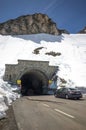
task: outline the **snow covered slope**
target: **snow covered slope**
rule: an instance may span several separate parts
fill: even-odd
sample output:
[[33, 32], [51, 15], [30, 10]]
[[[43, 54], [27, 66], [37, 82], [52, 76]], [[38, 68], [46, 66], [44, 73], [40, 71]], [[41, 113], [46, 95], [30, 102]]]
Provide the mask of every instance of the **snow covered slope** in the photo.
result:
[[[17, 59], [38, 60], [46, 60], [50, 61], [50, 64], [59, 66], [60, 72], [59, 70], [58, 75], [66, 80], [70, 80], [73, 81], [76, 86], [86, 86], [86, 34], [73, 34], [67, 35], [67, 34], [59, 36], [55, 36], [46, 34], [36, 34], [32, 35], [14, 36], [0, 36], [0, 78], [3, 76], [4, 72], [4, 65], [7, 63], [17, 63]], [[52, 51], [55, 52], [59, 52], [62, 54], [59, 56], [54, 57], [52, 56], [44, 54]], [[34, 49], [38, 48], [41, 47], [45, 47], [41, 49], [39, 54], [37, 55], [33, 53]]]
[[[2, 95], [10, 95], [12, 91], [6, 90], [6, 84], [5, 82], [4, 84], [3, 77], [5, 69], [5, 64], [10, 63], [16, 64], [18, 59], [35, 60], [48, 60], [50, 63], [50, 65], [55, 65], [59, 66], [59, 70], [57, 74], [59, 77], [64, 79], [68, 82], [70, 81], [76, 86], [80, 86], [86, 87], [86, 34], [71, 34], [69, 35], [65, 34], [58, 36], [51, 35], [45, 34], [35, 34], [31, 35], [15, 36], [4, 36], [0, 35], [0, 96], [1, 102], [3, 97]], [[59, 56], [46, 55], [45, 53], [49, 53], [50, 52], [58, 52], [62, 54]], [[39, 48], [39, 47], [43, 47], [44, 48], [40, 49], [39, 54], [34, 54], [34, 49]], [[12, 96], [11, 97], [16, 94], [14, 94], [12, 92]], [[15, 95], [14, 97], [16, 98]], [[4, 85], [5, 87], [3, 87]], [[2, 94], [3, 92], [4, 94]], [[7, 96], [9, 97], [11, 96]]]

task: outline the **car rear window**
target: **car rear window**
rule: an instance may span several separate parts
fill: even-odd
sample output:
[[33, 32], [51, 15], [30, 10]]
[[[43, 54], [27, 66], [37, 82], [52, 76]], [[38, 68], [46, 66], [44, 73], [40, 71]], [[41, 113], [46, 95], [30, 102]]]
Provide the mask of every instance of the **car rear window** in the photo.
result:
[[78, 89], [72, 88], [68, 88], [73, 91]]

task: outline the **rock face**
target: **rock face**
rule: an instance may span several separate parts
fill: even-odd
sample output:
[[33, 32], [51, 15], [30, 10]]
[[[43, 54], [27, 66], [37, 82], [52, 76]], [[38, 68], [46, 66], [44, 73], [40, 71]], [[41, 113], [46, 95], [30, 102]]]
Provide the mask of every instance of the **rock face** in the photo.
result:
[[67, 30], [63, 29], [61, 29], [63, 30], [59, 29], [59, 33], [62, 34], [62, 33], [66, 34], [70, 34]]
[[60, 34], [59, 29], [57, 29], [56, 25], [47, 15], [43, 14], [38, 13], [40, 14], [27, 15], [18, 17], [18, 18], [6, 21], [6, 22], [0, 24], [0, 34], [5, 35], [17, 35], [30, 34], [45, 33], [56, 35], [59, 35]]
[[78, 33], [85, 34], [86, 34], [86, 26], [85, 28], [79, 31]]

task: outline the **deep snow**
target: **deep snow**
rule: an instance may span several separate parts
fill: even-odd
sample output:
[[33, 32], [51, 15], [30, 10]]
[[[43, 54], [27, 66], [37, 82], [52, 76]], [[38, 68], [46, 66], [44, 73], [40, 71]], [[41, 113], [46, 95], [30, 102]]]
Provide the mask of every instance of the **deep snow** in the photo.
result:
[[[47, 34], [35, 34], [31, 35], [27, 35], [11, 36], [4, 36], [0, 35], [0, 118], [4, 117], [5, 115], [4, 110], [5, 112], [8, 108], [8, 105], [11, 104], [12, 101], [19, 97], [18, 94], [13, 93], [11, 88], [7, 83], [3, 81], [3, 77], [5, 70], [5, 64], [17, 64], [17, 60], [19, 59], [30, 60], [40, 60], [49, 61], [49, 64], [52, 65], [57, 65], [59, 68], [59, 70], [57, 74], [59, 77], [64, 79], [67, 81], [67, 85], [82, 87], [86, 87], [86, 34], [71, 34], [69, 35], [65, 34], [58, 36], [51, 35]], [[45, 55], [46, 52], [52, 52], [50, 51], [57, 52], [55, 53], [59, 52], [62, 54], [59, 56], [54, 57], [49, 55]], [[39, 48], [39, 47], [43, 47], [38, 55], [34, 54], [34, 49]], [[58, 81], [57, 84], [59, 85]]]

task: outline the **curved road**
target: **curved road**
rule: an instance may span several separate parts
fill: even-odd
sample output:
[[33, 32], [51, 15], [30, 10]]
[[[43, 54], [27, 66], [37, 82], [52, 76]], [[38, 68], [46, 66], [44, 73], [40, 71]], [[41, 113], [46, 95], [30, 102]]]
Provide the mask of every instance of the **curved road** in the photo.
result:
[[23, 97], [17, 100], [13, 103], [13, 108], [15, 117], [17, 124], [19, 130], [86, 130], [86, 98], [79, 100], [68, 100], [64, 99], [56, 98], [53, 96], [32, 96], [30, 97]]

